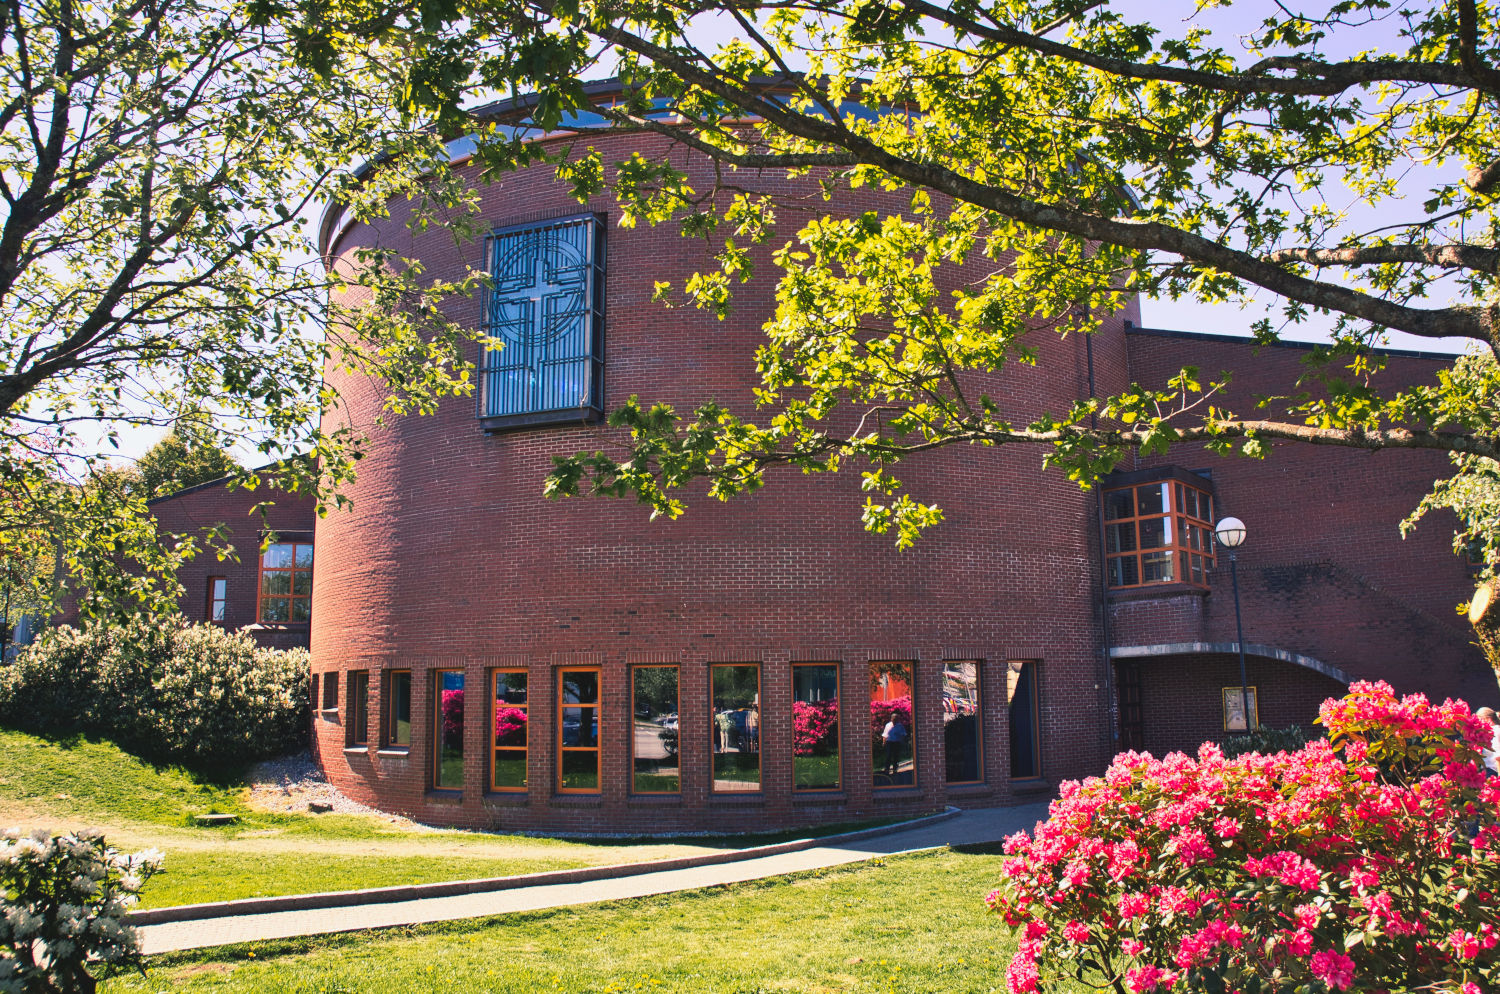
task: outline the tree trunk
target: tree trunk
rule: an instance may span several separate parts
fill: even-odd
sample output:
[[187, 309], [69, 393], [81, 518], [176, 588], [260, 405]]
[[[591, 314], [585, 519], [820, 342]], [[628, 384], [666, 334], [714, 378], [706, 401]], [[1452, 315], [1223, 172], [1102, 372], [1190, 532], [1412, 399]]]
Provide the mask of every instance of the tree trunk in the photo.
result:
[[1491, 578], [1479, 586], [1470, 602], [1468, 617], [1477, 637], [1477, 642], [1500, 682], [1500, 578]]

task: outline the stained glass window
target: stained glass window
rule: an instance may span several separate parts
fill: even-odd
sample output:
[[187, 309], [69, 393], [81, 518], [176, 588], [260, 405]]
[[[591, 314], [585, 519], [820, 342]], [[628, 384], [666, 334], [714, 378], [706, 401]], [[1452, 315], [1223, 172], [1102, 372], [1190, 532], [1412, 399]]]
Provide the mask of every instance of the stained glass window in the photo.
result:
[[483, 330], [499, 344], [484, 351], [480, 365], [480, 417], [487, 427], [577, 417], [581, 413], [602, 412], [602, 338], [604, 254], [603, 225], [591, 214], [496, 230], [489, 236], [487, 267], [492, 280], [483, 317]]

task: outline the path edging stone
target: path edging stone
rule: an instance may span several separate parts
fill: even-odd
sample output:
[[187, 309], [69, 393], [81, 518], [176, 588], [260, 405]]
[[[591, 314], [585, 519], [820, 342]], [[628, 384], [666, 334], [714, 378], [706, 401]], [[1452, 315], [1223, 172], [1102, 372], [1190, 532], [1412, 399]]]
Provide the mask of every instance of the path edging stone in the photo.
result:
[[949, 805], [945, 810], [914, 819], [850, 832], [696, 856], [489, 878], [233, 900], [132, 911], [125, 916], [126, 925], [143, 926], [280, 912], [379, 904], [626, 877], [650, 873], [730, 863], [852, 841], [917, 828], [954, 818], [961, 810]]

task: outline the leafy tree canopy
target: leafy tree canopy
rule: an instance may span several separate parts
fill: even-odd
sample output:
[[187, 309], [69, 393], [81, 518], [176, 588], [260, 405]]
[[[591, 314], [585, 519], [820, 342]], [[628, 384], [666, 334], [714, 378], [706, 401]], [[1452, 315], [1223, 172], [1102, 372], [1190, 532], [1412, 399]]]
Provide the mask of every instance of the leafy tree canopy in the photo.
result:
[[[549, 492], [633, 495], [665, 515], [683, 510], [674, 488], [703, 477], [720, 498], [761, 486], [767, 467], [789, 463], [813, 470], [866, 466], [866, 523], [907, 543], [939, 514], [891, 475], [898, 460], [943, 444], [1044, 444], [1050, 462], [1089, 482], [1133, 449], [1156, 452], [1183, 440], [1257, 456], [1275, 438], [1367, 448], [1427, 448], [1492, 460], [1500, 455], [1493, 363], [1404, 391], [1385, 386], [1373, 347], [1389, 329], [1500, 350], [1496, 197], [1500, 190], [1500, 29], [1493, 6], [1469, 0], [1395, 6], [1384, 0], [1339, 0], [1302, 13], [1287, 4], [1253, 6], [1261, 21], [1240, 50], [1193, 23], [1136, 24], [1100, 0], [777, 0], [758, 2], [548, 0], [433, 0], [416, 26], [375, 26], [365, 38], [401, 34], [413, 55], [400, 80], [406, 105], [481, 139], [479, 162], [494, 171], [550, 157], [581, 196], [612, 188], [628, 222], [673, 223], [715, 242], [718, 267], [661, 294], [724, 314], [752, 265], [747, 245], [779, 245], [780, 293], [758, 360], [761, 413], [706, 406], [690, 414], [632, 403], [612, 417], [632, 432], [628, 450], [562, 459]], [[1176, 378], [1009, 419], [965, 375], [1033, 360], [1028, 332], [1087, 333], [1136, 293], [1227, 303], [1270, 292], [1281, 314], [1254, 327], [1262, 343], [1315, 314], [1333, 316], [1336, 338], [1276, 408], [1226, 406], [1218, 381], [1189, 368]], [[570, 148], [521, 143], [515, 124], [555, 133], [578, 111], [601, 116], [619, 130], [659, 135], [721, 163], [719, 187], [694, 191], [672, 160], [607, 162], [581, 138]], [[735, 190], [735, 171], [778, 170], [832, 191], [872, 186], [905, 193], [910, 207], [899, 218], [828, 216], [787, 226], [773, 198]], [[939, 292], [949, 268], [984, 259], [990, 275], [956, 293]], [[531, 93], [508, 113], [465, 113], [476, 93]], [[320, 52], [348, 43], [313, 22], [306, 43]], [[623, 94], [602, 96], [580, 81], [609, 75], [623, 80]], [[708, 19], [734, 28], [733, 41], [702, 45]], [[1402, 179], [1428, 188], [1406, 199]]]
[[[155, 535], [141, 499], [211, 466], [211, 451], [239, 442], [278, 466], [283, 485], [312, 489], [326, 500], [360, 455], [364, 428], [319, 418], [336, 400], [321, 383], [325, 363], [362, 369], [391, 382], [390, 410], [417, 413], [470, 384], [455, 349], [466, 332], [444, 322], [429, 302], [469, 286], [422, 283], [419, 269], [372, 250], [332, 274], [319, 266], [305, 214], [321, 198], [340, 197], [357, 216], [411, 190], [438, 141], [425, 122], [393, 105], [382, 66], [399, 61], [398, 37], [371, 38], [341, 53], [338, 66], [316, 59], [300, 14], [253, 11], [241, 0], [21, 0], [0, 11], [0, 561], [56, 549], [62, 576], [88, 606], [170, 605], [176, 565], [204, 544], [200, 537]], [[143, 462], [144, 491], [112, 478], [106, 456], [125, 424], [174, 425], [186, 410], [208, 413], [181, 454], [159, 449]], [[430, 181], [421, 186], [425, 204], [448, 203], [448, 192]], [[351, 167], [378, 158], [384, 168], [355, 184]], [[378, 305], [352, 312], [337, 305], [351, 296]], [[401, 11], [389, 11], [380, 22], [388, 28], [404, 24]], [[125, 558], [141, 563], [141, 571], [119, 569]], [[312, 452], [314, 460], [285, 459], [293, 452]]]

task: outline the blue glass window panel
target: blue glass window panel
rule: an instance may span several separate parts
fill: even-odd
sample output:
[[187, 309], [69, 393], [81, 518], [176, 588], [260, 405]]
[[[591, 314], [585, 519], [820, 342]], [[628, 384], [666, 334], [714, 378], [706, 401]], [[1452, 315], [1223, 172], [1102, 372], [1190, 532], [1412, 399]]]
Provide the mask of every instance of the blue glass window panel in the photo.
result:
[[500, 342], [500, 348], [486, 350], [481, 363], [481, 417], [599, 408], [600, 330], [602, 315], [603, 270], [602, 227], [591, 214], [493, 232], [489, 242], [489, 268], [493, 283], [484, 313], [485, 332]]

